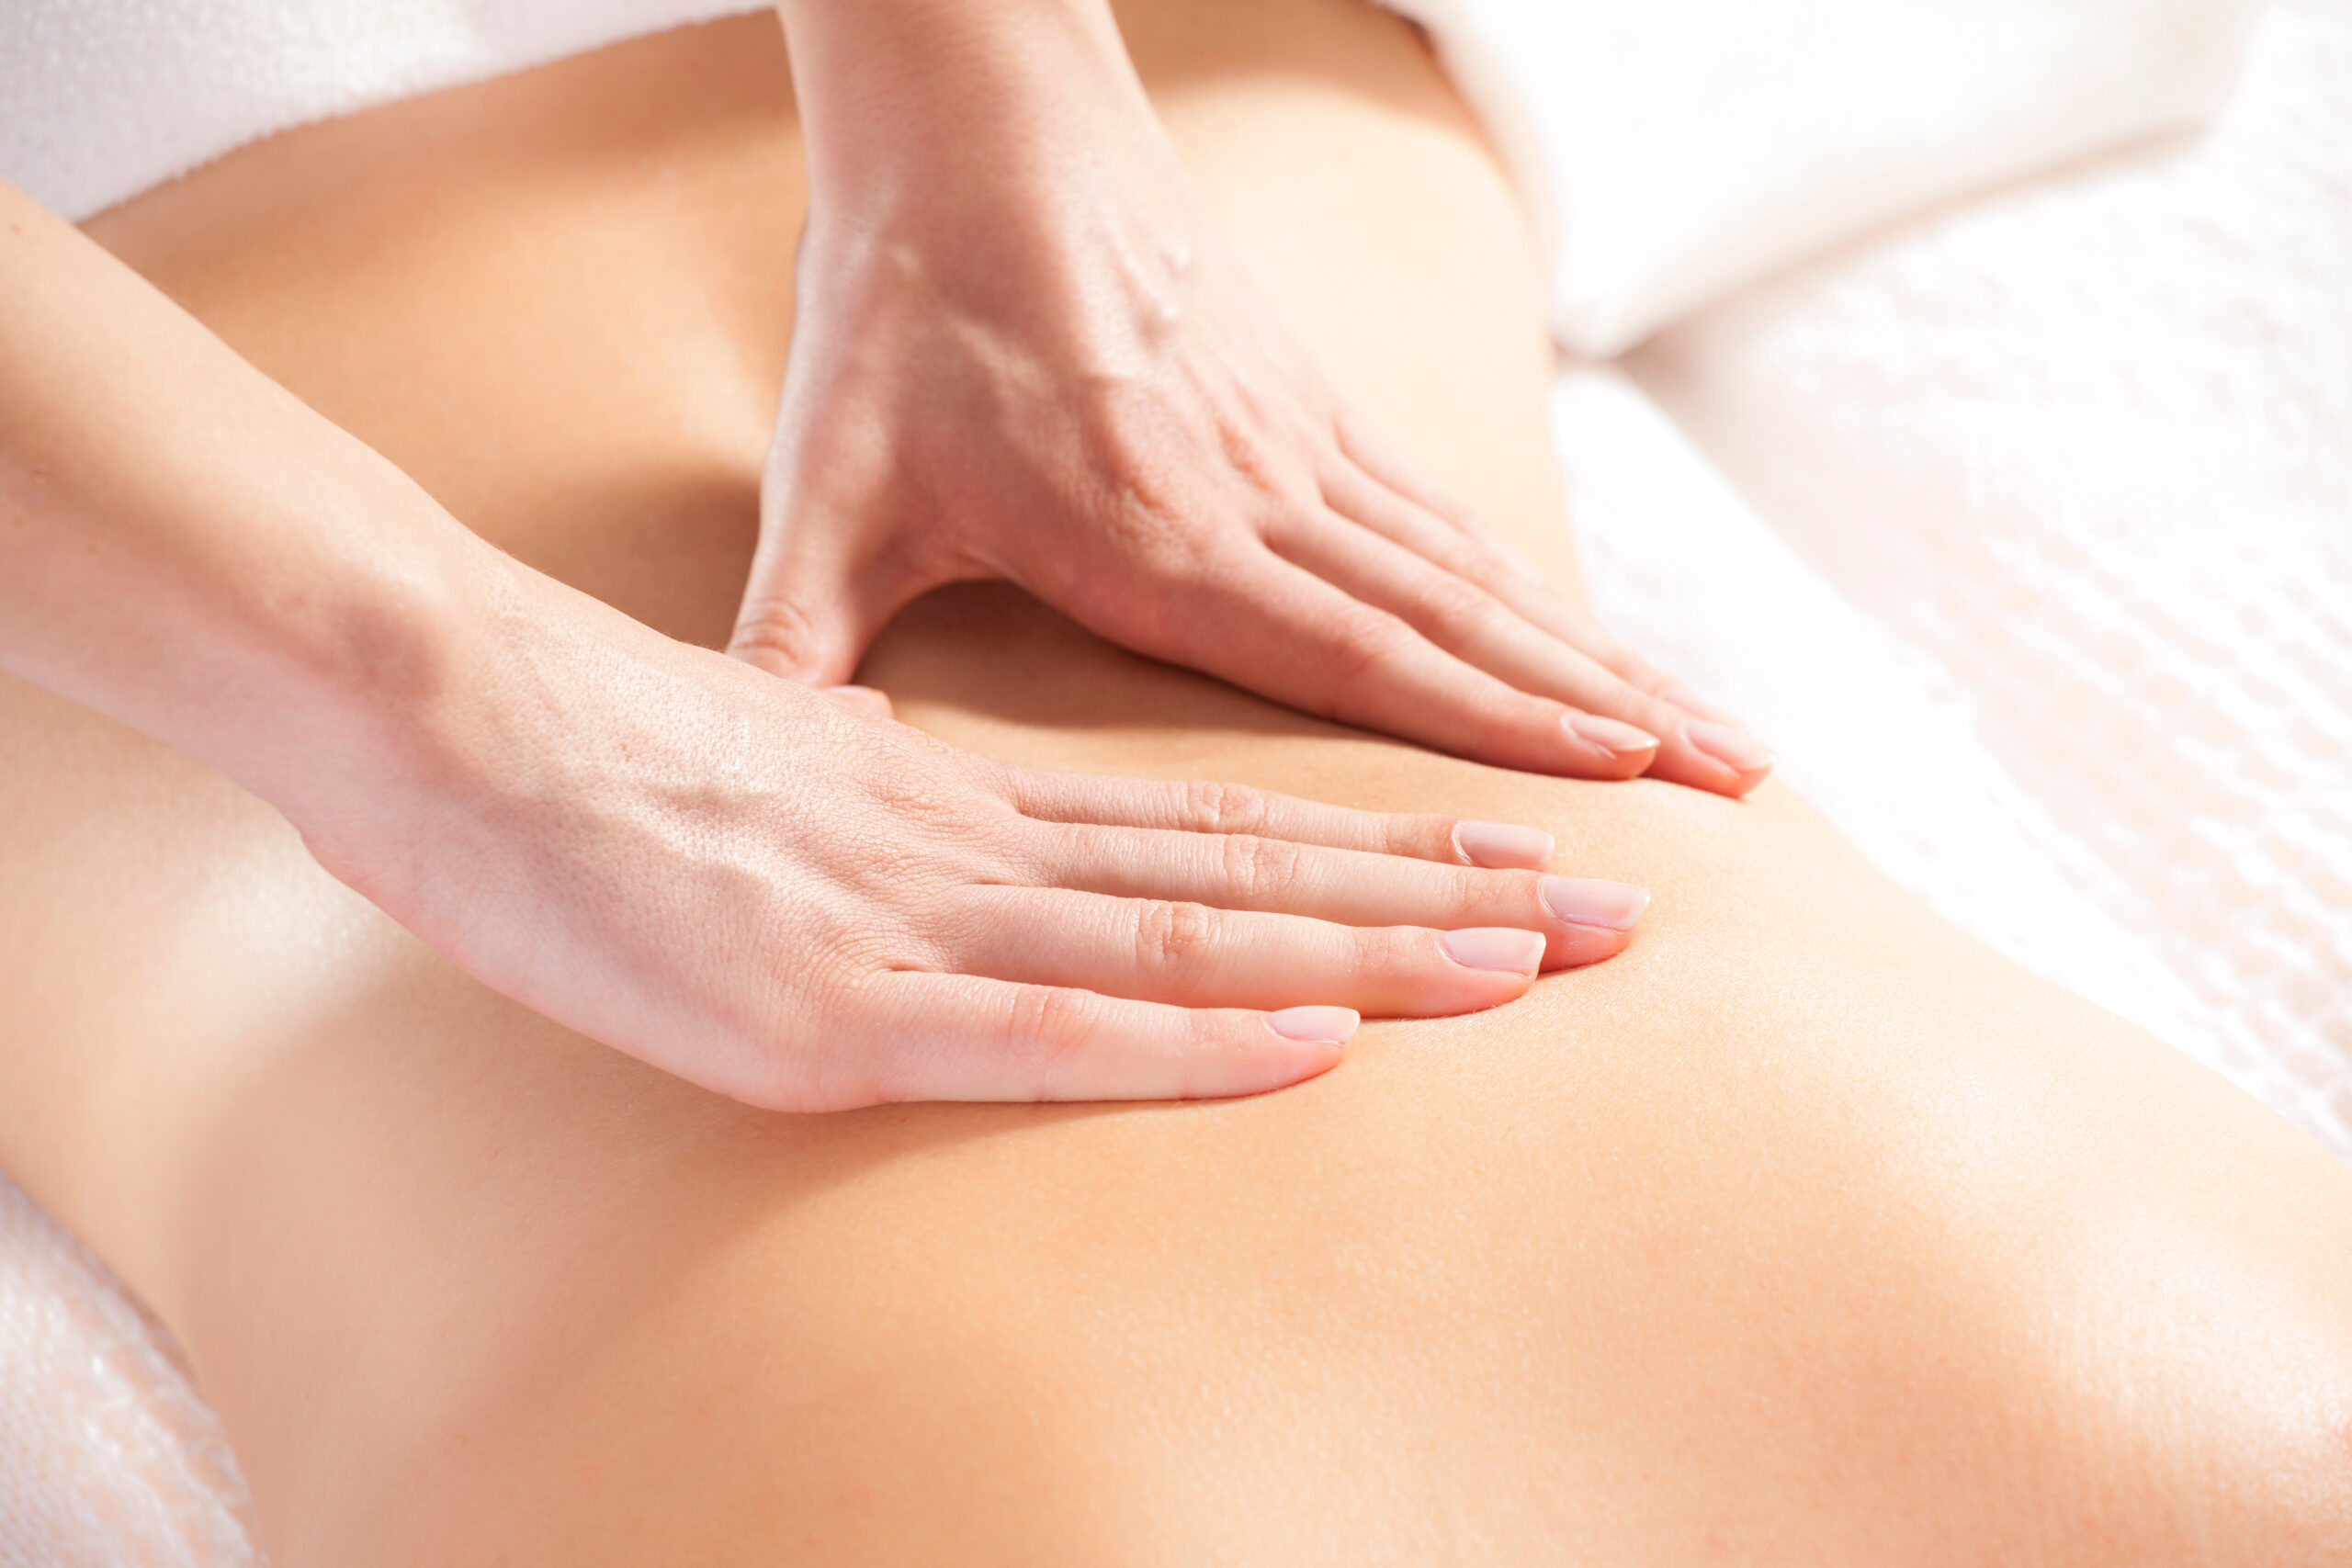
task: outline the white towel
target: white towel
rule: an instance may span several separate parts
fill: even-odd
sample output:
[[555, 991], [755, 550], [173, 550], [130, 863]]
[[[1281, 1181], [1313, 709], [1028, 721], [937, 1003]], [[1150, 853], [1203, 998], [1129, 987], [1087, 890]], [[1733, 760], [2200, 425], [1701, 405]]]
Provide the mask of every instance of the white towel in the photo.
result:
[[1388, 0], [1429, 28], [1444, 61], [1492, 130], [1534, 212], [1552, 277], [1552, 327], [1562, 345], [1588, 356], [1611, 355], [1687, 311], [1777, 267], [1935, 202], [2157, 130], [2202, 121], [2226, 99], [2259, 0]]
[[[1587, 355], [1613, 354], [1671, 319], [1766, 271], [1939, 199], [2211, 113], [2226, 95], [2257, 0], [1389, 0], [1421, 23], [1502, 148], [1533, 211], [1553, 276], [1552, 325], [1562, 344]], [[248, 141], [296, 125], [526, 67], [669, 27], [761, 8], [761, 0], [11, 0], [0, 8], [0, 175], [75, 221]]]
[[0, 0], [0, 175], [62, 216], [77, 222], [153, 186], [187, 172], [242, 144], [309, 122], [541, 64], [630, 38], [714, 17], [767, 8], [767, 0]]
[[[1882, 861], [1997, 947], [2156, 1029], [2352, 1158], [2352, 6], [2340, 0], [2281, 0], [2254, 36], [2246, 90], [2206, 135], [1944, 210], [1777, 276], [1673, 327], [1628, 359], [1633, 376], [1826, 588], [1932, 677], [1935, 704], [2006, 785], [1979, 810], [1949, 810], [1938, 785], [1906, 792], [1912, 759], [1880, 747], [1872, 680], [1836, 677], [1837, 659], [1754, 701], [1792, 710], [1791, 767], [1865, 850], [1898, 838], [1930, 852]], [[2098, 918], [2051, 921], [2030, 883], [2002, 888], [2004, 859], [1979, 847], [2024, 841]], [[1788, 664], [1770, 641], [1814, 641], [1827, 621], [1733, 621], [1757, 657], [1725, 673], [1737, 682]], [[1682, 604], [1634, 600], [1605, 608], [1633, 639], [1684, 639]], [[1648, 551], [1684, 525], [1659, 515], [1627, 529], [1612, 553]], [[1824, 702], [1848, 706], [1843, 731], [1804, 728]], [[1686, 559], [1685, 583], [1709, 581], [1706, 560]]]

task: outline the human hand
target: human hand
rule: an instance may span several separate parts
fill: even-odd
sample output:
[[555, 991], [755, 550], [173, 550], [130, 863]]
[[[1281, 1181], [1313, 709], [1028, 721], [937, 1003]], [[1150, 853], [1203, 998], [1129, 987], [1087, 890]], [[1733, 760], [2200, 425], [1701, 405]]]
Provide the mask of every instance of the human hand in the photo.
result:
[[[1211, 228], [1141, 94], [1087, 89], [1087, 68], [984, 71], [968, 55], [1011, 48], [990, 37], [932, 52], [957, 68], [954, 85], [866, 81], [831, 108], [832, 76], [809, 75], [812, 211], [799, 257], [797, 323], [763, 494], [763, 536], [730, 647], [739, 658], [819, 686], [847, 682], [873, 636], [910, 598], [956, 579], [1008, 578], [1107, 639], [1214, 674], [1295, 707], [1498, 765], [1589, 778], [1657, 777], [1742, 795], [1769, 771], [1770, 752], [1628, 651], [1346, 411]], [[805, 30], [821, 51], [840, 11], [793, 30], [797, 70]], [[1024, 83], [999, 105], [972, 83], [1002, 78]], [[1072, 52], [1070, 40], [1047, 28], [1032, 51]], [[829, 70], [844, 75], [872, 63], [844, 53]]]
[[369, 770], [329, 799], [314, 786], [291, 812], [320, 861], [476, 977], [550, 1018], [705, 1087], [769, 1108], [811, 1111], [906, 1100], [1127, 1099], [1241, 1095], [1287, 1085], [1334, 1066], [1361, 1013], [1426, 1017], [1480, 1010], [1520, 996], [1542, 968], [1592, 963], [1622, 950], [1647, 896], [1624, 885], [1541, 875], [1551, 844], [1542, 832], [1430, 817], [1374, 816], [1243, 789], [1046, 773], [996, 763], [655, 632], [543, 577], [509, 566], [518, 588], [478, 650], [421, 766]]
[[89, 239], [0, 184], [0, 295], [40, 307], [0, 313], [0, 668], [211, 765], [284, 813], [322, 864], [482, 982], [557, 1021], [709, 1088], [764, 1105], [813, 1111], [897, 1099], [1213, 1095], [1273, 1088], [1330, 1066], [1361, 1010], [1423, 1015], [1484, 1008], [1522, 993], [1538, 966], [1591, 962], [1622, 949], [1645, 897], [1634, 888], [1540, 875], [1551, 841], [1525, 829], [1346, 812], [1243, 792], [1040, 774], [994, 764], [659, 633], [484, 545], [393, 466], [266, 378]]

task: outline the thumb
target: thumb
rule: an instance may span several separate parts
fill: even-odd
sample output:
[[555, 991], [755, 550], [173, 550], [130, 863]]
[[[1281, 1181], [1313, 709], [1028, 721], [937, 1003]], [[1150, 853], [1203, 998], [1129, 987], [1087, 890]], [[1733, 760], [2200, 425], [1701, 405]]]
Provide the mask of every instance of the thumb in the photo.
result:
[[861, 582], [838, 562], [799, 554], [771, 562], [764, 544], [756, 559], [727, 650], [729, 655], [773, 674], [816, 687], [834, 687], [849, 682], [872, 639], [910, 594], [879, 592], [872, 582]]
[[824, 688], [822, 694], [848, 711], [886, 719], [895, 718], [894, 705], [887, 693], [865, 685], [846, 684]]

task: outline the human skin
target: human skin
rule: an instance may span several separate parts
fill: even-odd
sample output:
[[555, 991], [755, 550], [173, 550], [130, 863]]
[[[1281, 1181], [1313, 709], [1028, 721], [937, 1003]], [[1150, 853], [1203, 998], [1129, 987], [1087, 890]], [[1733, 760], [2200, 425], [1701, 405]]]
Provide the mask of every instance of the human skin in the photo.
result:
[[1136, 76], [1105, 0], [779, 0], [808, 144], [808, 213], [795, 263], [806, 324], [792, 345], [763, 497], [763, 530], [729, 649], [763, 668], [818, 684], [842, 682], [890, 616], [927, 589], [962, 579], [1009, 579], [1114, 643], [1210, 673], [1290, 706], [1494, 764], [1588, 778], [1653, 776], [1738, 795], [1766, 776], [1770, 750], [1621, 644], [1334, 393], [1205, 210]]
[[[199, 765], [29, 687], [6, 687], [0, 791], [0, 1162], [95, 1245], [180, 1337], [248, 1474], [276, 1563], [964, 1562], [2339, 1563], [2352, 1544], [2352, 1178], [2312, 1141], [2163, 1045], [1995, 958], [1886, 885], [1782, 788], [1736, 802], [1668, 785], [1544, 780], [1344, 732], [1097, 642], [1005, 588], [962, 588], [913, 605], [859, 671], [937, 735], [1035, 766], [1228, 778], [1350, 805], [1531, 821], [1557, 836], [1560, 863], [1649, 886], [1657, 900], [1628, 951], [1472, 1019], [1367, 1027], [1337, 1069], [1282, 1094], [1183, 1106], [902, 1106], [811, 1118], [762, 1114], [587, 1043], [468, 981], [315, 868], [277, 815]], [[732, 626], [788, 318], [796, 140], [773, 23], [741, 21], [662, 39], [277, 139], [102, 218], [91, 229], [254, 360], [524, 559], [677, 636], [717, 645]], [[1539, 401], [1548, 370], [1520, 218], [1492, 160], [1408, 30], [1365, 8], [1297, 3], [1131, 7], [1125, 33], [1203, 195], [1341, 392], [1566, 584], [1573, 582]]]
[[10, 187], [0, 188], [0, 667], [209, 763], [285, 813], [318, 861], [469, 974], [530, 1007], [700, 1085], [773, 1109], [827, 1111], [896, 1100], [1148, 1098], [1261, 1092], [1329, 1068], [1356, 1027], [1356, 1010], [1414, 1017], [1490, 1006], [1520, 994], [1540, 967], [1598, 961], [1620, 949], [1645, 900], [1637, 889], [1536, 874], [1549, 844], [1536, 832], [1423, 816], [1401, 821], [1233, 792], [1046, 776], [988, 761], [655, 630], [491, 547], [378, 452], [287, 393], [119, 263]]

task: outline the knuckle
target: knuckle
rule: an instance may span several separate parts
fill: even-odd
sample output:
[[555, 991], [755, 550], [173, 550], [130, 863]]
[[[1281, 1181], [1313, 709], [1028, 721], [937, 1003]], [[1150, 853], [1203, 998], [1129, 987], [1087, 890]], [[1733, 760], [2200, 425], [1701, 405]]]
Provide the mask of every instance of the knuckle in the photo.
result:
[[1402, 623], [1382, 612], [1368, 612], [1345, 617], [1327, 631], [1324, 651], [1329, 696], [1335, 702], [1373, 682], [1399, 657], [1410, 634]]
[[1501, 606], [1479, 586], [1447, 570], [1433, 570], [1426, 576], [1419, 595], [1422, 611], [1436, 624], [1451, 627], [1471, 627], [1492, 620]]
[[885, 753], [862, 759], [857, 777], [864, 794], [895, 832], [904, 835], [888, 852], [919, 864], [936, 864], [940, 845], [953, 845], [958, 856], [1000, 857], [1019, 845], [1022, 817], [987, 774], [953, 767], [943, 770], [923, 755]]
[[1191, 830], [1215, 834], [1251, 834], [1261, 832], [1269, 819], [1270, 803], [1264, 792], [1242, 785], [1204, 782], [1187, 784], [1183, 807], [1185, 826]]
[[1013, 990], [1007, 1016], [1007, 1030], [1012, 1054], [1028, 1055], [1040, 1068], [1069, 1055], [1081, 1054], [1093, 1039], [1099, 1024], [1099, 1008], [1089, 993], [1045, 985], [1020, 984]]
[[1145, 491], [1131, 491], [1120, 499], [1119, 513], [1128, 550], [1142, 583], [1159, 585], [1189, 585], [1209, 576], [1216, 547], [1210, 531], [1201, 526], [1188, 512]]
[[1279, 907], [1288, 902], [1298, 890], [1304, 877], [1305, 867], [1300, 847], [1283, 840], [1264, 839], [1251, 835], [1236, 835], [1223, 841], [1223, 856], [1227, 885], [1255, 908]]
[[1491, 596], [1499, 597], [1519, 582], [1519, 575], [1509, 563], [1478, 547], [1475, 542], [1465, 537], [1457, 536], [1437, 542], [1430, 558], [1438, 567]]
[[1199, 601], [1235, 577], [1233, 544], [1218, 531], [1149, 497], [1128, 494], [1112, 508], [1117, 523], [1111, 550], [1073, 549], [1062, 557], [1030, 566], [1024, 576], [1034, 589], [1083, 624], [1099, 630], [1115, 626], [1119, 640], [1163, 655], [1188, 647], [1197, 635]]
[[1070, 831], [1013, 813], [993, 825], [993, 830], [976, 835], [970, 849], [977, 880], [993, 886], [1032, 886], [1052, 880], [1057, 866], [1068, 859], [1063, 846], [1069, 841]]
[[1220, 923], [1217, 912], [1199, 904], [1185, 901], [1147, 900], [1138, 907], [1134, 942], [1137, 964], [1143, 972], [1182, 979], [1192, 977], [1207, 963]]
[[1051, 809], [1069, 781], [1065, 777], [1018, 764], [1003, 763], [972, 754], [979, 769], [974, 776], [1023, 817], [1034, 819], [1035, 814]]
[[1303, 449], [1295, 433], [1272, 430], [1261, 421], [1221, 423], [1219, 435], [1221, 452], [1233, 473], [1255, 491], [1304, 512], [1319, 502], [1320, 487], [1316, 481], [1317, 454]]
[[1272, 487], [1277, 480], [1275, 447], [1258, 421], [1227, 417], [1216, 421], [1216, 435], [1222, 456], [1235, 472], [1253, 481]]
[[757, 654], [797, 672], [820, 661], [825, 646], [822, 629], [802, 606], [787, 599], [764, 598], [746, 602], [731, 636], [728, 651], [738, 659]]

